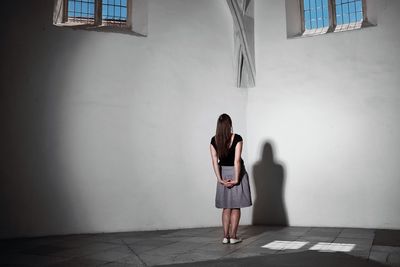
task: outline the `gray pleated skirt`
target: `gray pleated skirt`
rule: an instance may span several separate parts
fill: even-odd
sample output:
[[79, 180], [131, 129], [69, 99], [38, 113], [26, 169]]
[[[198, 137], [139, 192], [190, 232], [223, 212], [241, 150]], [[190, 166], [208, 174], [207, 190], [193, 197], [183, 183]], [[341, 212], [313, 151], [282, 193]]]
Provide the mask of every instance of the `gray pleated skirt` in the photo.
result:
[[[216, 208], [241, 208], [248, 207], [252, 205], [251, 195], [249, 183], [248, 175], [243, 165], [241, 167], [241, 172], [240, 176], [239, 183], [231, 188], [228, 188], [219, 183], [217, 183], [215, 203]], [[221, 175], [224, 180], [233, 180], [235, 171], [234, 170], [234, 166], [221, 166]]]

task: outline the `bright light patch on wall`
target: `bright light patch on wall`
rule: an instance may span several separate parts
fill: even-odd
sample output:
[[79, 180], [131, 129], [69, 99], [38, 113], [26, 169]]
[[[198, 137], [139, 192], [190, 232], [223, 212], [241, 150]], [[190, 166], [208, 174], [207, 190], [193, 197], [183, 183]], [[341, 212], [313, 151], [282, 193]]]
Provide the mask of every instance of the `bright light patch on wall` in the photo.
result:
[[274, 241], [272, 242], [262, 246], [262, 248], [266, 248], [274, 250], [280, 250], [295, 249], [299, 249], [308, 243], [309, 242], [293, 241]]
[[317, 250], [323, 252], [350, 252], [355, 246], [355, 244], [336, 243], [330, 243], [320, 242], [318, 243], [309, 249], [310, 250]]

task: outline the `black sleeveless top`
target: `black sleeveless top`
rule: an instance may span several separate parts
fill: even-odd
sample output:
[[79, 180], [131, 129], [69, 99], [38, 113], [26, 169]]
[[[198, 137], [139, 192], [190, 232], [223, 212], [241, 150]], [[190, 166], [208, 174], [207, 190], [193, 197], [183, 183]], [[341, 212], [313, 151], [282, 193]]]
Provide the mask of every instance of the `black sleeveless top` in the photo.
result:
[[[234, 166], [235, 152], [236, 145], [243, 140], [241, 136], [237, 134], [235, 134], [234, 137], [232, 144], [228, 151], [228, 155], [226, 157], [220, 158], [218, 164], [221, 166]], [[211, 140], [211, 144], [212, 144], [216, 151], [218, 151], [215, 139], [215, 135]], [[241, 165], [243, 165], [243, 161], [241, 157]]]

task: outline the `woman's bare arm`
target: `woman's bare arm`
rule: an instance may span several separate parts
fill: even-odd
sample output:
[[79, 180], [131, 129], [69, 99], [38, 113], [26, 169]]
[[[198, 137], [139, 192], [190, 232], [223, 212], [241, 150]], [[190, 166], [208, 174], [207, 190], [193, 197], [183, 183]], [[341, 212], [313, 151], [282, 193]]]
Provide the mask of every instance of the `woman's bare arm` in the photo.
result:
[[243, 144], [243, 141], [239, 141], [241, 142], [238, 142], [235, 148], [235, 154], [234, 165], [235, 177], [231, 184], [234, 185], [239, 183], [241, 167], [241, 156]]
[[220, 169], [218, 163], [218, 156], [216, 151], [214, 147], [210, 143], [210, 152], [211, 154], [212, 164], [215, 174], [217, 178], [217, 181], [222, 184], [226, 184], [225, 183], [222, 178], [221, 175]]

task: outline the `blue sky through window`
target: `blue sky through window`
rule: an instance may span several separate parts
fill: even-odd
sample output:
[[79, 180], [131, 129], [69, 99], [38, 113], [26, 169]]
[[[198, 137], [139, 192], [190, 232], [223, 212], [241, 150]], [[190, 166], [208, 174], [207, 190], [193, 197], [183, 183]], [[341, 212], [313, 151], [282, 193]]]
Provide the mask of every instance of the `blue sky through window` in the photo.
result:
[[[127, 21], [127, 0], [102, 0], [102, 17], [104, 20], [121, 21]], [[68, 0], [68, 18], [83, 19], [85, 20], [90, 19], [94, 19], [95, 13], [95, 0]]]
[[304, 17], [305, 29], [308, 30], [321, 28], [328, 27], [329, 25], [329, 11], [328, 0], [303, 0], [304, 10]]
[[105, 20], [109, 20], [126, 21], [127, 19], [127, 0], [102, 0], [102, 18]]
[[336, 0], [336, 17], [337, 25], [353, 23], [359, 22], [363, 20], [362, 1], [363, 0]]
[[95, 5], [94, 0], [69, 0], [68, 3], [68, 17], [74, 18], [93, 19], [94, 17], [94, 9]]

